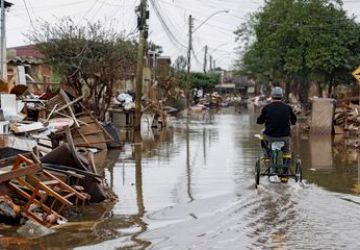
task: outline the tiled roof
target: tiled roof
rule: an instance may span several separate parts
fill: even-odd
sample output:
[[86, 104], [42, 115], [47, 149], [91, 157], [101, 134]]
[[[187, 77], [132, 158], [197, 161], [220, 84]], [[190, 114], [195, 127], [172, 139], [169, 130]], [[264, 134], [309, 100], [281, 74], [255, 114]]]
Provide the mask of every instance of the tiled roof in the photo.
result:
[[38, 51], [34, 45], [24, 45], [26, 46], [22, 46], [16, 47], [8, 48], [9, 52], [16, 57], [21, 57], [19, 58], [25, 57], [30, 58], [28, 57], [39, 58], [43, 58], [43, 55]]

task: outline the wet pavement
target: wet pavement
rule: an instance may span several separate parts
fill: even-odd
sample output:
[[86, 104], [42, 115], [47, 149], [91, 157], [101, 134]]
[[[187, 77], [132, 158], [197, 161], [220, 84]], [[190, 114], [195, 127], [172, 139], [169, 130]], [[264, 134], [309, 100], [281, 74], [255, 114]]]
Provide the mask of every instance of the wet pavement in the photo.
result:
[[175, 120], [173, 128], [160, 131], [154, 131], [142, 134], [142, 143], [138, 143], [140, 138], [130, 131], [122, 134], [128, 141], [124, 151], [112, 151], [108, 153], [103, 170], [109, 184], [120, 198], [115, 204], [105, 204], [86, 207], [80, 221], [71, 223], [57, 230], [55, 234], [35, 239], [18, 238], [14, 228], [1, 228], [0, 249], [182, 249], [360, 249], [358, 224], [360, 219], [360, 198], [356, 194], [360, 193], [358, 162], [359, 157], [356, 152], [334, 145], [341, 138], [313, 137], [296, 134], [293, 141], [293, 152], [303, 159], [305, 180], [302, 185], [291, 181], [287, 184], [271, 183], [265, 178], [261, 178], [261, 185], [257, 191], [254, 187], [254, 164], [259, 154], [259, 144], [254, 135], [262, 129], [255, 124], [255, 111], [243, 108], [227, 108], [196, 117], [188, 125], [185, 120]]

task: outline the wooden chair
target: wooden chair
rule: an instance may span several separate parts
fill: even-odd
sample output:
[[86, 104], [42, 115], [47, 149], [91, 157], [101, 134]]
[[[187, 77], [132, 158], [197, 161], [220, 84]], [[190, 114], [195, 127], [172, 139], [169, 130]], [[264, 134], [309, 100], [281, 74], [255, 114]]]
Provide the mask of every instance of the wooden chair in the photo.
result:
[[[12, 167], [12, 173], [16, 173], [7, 183], [11, 189], [27, 201], [23, 211], [25, 216], [36, 221], [41, 224], [47, 226], [52, 226], [55, 222], [48, 218], [54, 218], [68, 221], [60, 214], [65, 206], [75, 206], [80, 201], [83, 203], [90, 198], [86, 195], [77, 191], [46, 170], [42, 170], [40, 162], [35, 155], [33, 161], [21, 155], [18, 155]], [[38, 213], [36, 208], [39, 208], [44, 211], [44, 214]], [[60, 204], [57, 207], [56, 204]], [[51, 201], [49, 205], [49, 200]]]

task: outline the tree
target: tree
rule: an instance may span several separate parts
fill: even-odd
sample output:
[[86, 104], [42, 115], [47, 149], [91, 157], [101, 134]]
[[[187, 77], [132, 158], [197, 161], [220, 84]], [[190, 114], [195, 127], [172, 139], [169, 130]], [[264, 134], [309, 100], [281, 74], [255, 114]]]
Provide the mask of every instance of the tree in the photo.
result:
[[127, 78], [135, 72], [136, 62], [136, 42], [126, 38], [110, 28], [106, 28], [103, 24], [99, 22], [82, 25], [78, 24], [70, 18], [61, 19], [59, 23], [52, 24], [45, 22], [40, 24], [38, 28], [28, 35], [30, 39], [44, 56], [46, 61], [52, 66], [55, 71], [64, 77], [66, 83], [72, 87], [78, 95], [85, 95], [89, 107], [100, 120], [104, 120], [106, 112], [110, 104], [111, 99], [113, 95], [113, 86], [115, 82]]
[[254, 13], [248, 21], [240, 26], [235, 32], [239, 41], [246, 42], [237, 64], [239, 72], [256, 77], [258, 79], [270, 79], [288, 83], [286, 88], [290, 90], [290, 83], [294, 83], [292, 87], [298, 86], [301, 102], [307, 102], [309, 85], [310, 81], [314, 80], [321, 81], [331, 89], [336, 79], [343, 79], [346, 75], [350, 76], [351, 71], [358, 64], [360, 57], [360, 26], [354, 19], [348, 17], [342, 7], [341, 1], [321, 0], [269, 0], [259, 12]]
[[192, 89], [196, 88], [198, 89], [202, 89], [206, 92], [212, 91], [218, 83], [219, 85], [220, 83], [220, 74], [216, 73], [191, 73], [190, 78], [191, 83], [191, 87]]
[[176, 72], [184, 72], [187, 66], [187, 59], [183, 56], [178, 56], [174, 63], [174, 66], [173, 66]]

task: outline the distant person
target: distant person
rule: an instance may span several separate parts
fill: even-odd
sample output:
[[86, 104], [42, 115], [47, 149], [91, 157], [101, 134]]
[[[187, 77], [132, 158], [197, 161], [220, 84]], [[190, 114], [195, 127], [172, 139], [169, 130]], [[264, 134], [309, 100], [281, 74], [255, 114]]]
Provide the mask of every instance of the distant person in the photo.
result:
[[282, 101], [283, 97], [283, 92], [282, 88], [278, 87], [273, 87], [271, 95], [272, 99], [271, 103], [265, 106], [262, 110], [260, 115], [257, 119], [257, 124], [265, 124], [265, 129], [263, 133], [264, 141], [262, 141], [262, 145], [263, 149], [268, 156], [270, 156], [269, 149], [268, 145], [275, 141], [283, 141], [285, 144], [282, 150], [286, 158], [291, 158], [290, 151], [290, 147], [291, 125], [295, 125], [297, 120], [296, 116], [290, 106], [286, 104]]

